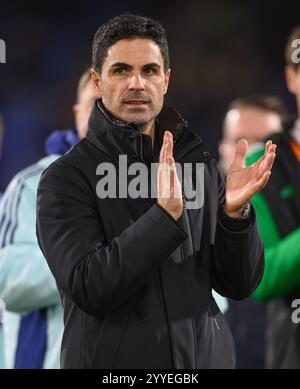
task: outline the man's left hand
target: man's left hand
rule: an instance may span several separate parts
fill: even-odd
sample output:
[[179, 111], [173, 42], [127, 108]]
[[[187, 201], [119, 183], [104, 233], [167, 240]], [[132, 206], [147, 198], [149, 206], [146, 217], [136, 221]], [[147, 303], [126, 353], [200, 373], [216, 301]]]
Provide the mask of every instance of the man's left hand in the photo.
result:
[[226, 182], [226, 197], [224, 211], [227, 215], [233, 218], [238, 218], [242, 215], [244, 207], [251, 199], [255, 194], [263, 189], [267, 183], [271, 174], [271, 170], [275, 157], [276, 145], [269, 141], [266, 143], [264, 155], [255, 163], [249, 167], [245, 167], [245, 158], [247, 153], [248, 145], [247, 141], [245, 139], [241, 139], [238, 143], [236, 149], [235, 157], [228, 174]]

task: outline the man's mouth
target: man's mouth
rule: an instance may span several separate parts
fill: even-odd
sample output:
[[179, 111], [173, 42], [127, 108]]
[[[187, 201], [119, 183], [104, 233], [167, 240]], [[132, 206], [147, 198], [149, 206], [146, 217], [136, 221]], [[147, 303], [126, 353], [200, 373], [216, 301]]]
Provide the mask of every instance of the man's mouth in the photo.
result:
[[149, 103], [149, 101], [140, 99], [130, 99], [132, 100], [127, 100], [123, 103], [130, 105], [137, 106], [141, 106], [145, 105]]

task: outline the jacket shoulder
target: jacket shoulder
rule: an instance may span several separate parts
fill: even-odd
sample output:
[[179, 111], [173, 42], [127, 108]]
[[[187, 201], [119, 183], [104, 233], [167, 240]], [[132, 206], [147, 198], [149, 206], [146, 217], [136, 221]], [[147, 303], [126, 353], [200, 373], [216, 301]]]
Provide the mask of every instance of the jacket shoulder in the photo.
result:
[[90, 157], [91, 153], [87, 154], [87, 150], [83, 150], [86, 146], [82, 140], [78, 143], [68, 152], [49, 165], [42, 173], [38, 186], [38, 197], [44, 193], [56, 195], [60, 194], [64, 196], [80, 199], [81, 200], [94, 198], [93, 189], [87, 172], [89, 172], [91, 167], [94, 163], [93, 158]]
[[82, 158], [87, 152], [83, 150], [87, 148], [83, 139], [77, 143], [64, 155], [57, 158], [53, 161], [49, 165], [43, 172], [42, 176], [46, 176], [51, 175], [60, 176], [60, 175], [64, 176], [66, 172], [71, 172], [69, 171], [75, 172], [78, 158]]

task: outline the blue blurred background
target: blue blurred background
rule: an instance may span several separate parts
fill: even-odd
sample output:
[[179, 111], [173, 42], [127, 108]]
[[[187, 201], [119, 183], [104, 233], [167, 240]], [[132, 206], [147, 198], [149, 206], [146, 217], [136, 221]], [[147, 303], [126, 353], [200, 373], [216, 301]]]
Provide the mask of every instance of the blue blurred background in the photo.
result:
[[27, 1], [14, 6], [12, 2], [0, 1], [0, 38], [6, 42], [6, 64], [0, 64], [0, 113], [4, 116], [5, 132], [0, 171], [0, 192], [4, 189], [14, 174], [44, 155], [44, 138], [53, 130], [74, 127], [72, 109], [76, 96], [76, 86], [79, 76], [90, 64], [91, 44], [95, 31], [106, 20], [125, 11], [154, 17], [162, 22], [168, 32], [172, 72], [172, 78], [167, 101], [175, 106], [187, 119], [191, 125], [216, 152], [221, 133], [223, 115], [227, 105], [233, 98], [253, 93], [264, 93], [279, 95], [293, 112], [295, 108], [293, 99], [286, 90], [283, 77], [284, 57], [283, 51], [289, 31], [300, 22], [300, 1], [271, 1], [267, 0], [219, 1], [215, 0], [189, 1], [127, 1], [98, 1], [86, 0], [81, 2], [35, 2]]

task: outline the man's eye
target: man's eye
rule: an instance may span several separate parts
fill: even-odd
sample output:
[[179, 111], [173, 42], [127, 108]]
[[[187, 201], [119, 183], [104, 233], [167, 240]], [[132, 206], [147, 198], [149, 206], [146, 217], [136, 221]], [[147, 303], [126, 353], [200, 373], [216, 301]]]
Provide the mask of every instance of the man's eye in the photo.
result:
[[114, 73], [120, 75], [125, 73], [126, 69], [121, 67], [120, 68], [116, 68]]
[[144, 73], [147, 75], [151, 75], [155, 73], [155, 70], [152, 68], [146, 68], [145, 70], [144, 68]]

